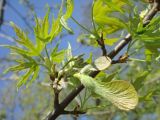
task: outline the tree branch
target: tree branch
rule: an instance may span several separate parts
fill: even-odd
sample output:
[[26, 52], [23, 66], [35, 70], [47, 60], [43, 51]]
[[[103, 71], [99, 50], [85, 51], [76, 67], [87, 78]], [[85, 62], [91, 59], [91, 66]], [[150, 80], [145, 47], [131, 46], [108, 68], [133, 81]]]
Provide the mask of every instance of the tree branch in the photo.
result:
[[6, 3], [6, 0], [1, 0], [0, 3], [0, 27], [2, 25], [4, 16], [4, 7]]
[[98, 43], [100, 47], [101, 45], [102, 55], [105, 56], [107, 55], [107, 51], [105, 47], [103, 36], [103, 34], [102, 32], [100, 39], [97, 39], [97, 43]]
[[[84, 88], [84, 85], [80, 84], [82, 85], [80, 85], [75, 89], [61, 102], [60, 106], [56, 109], [55, 110], [49, 117], [48, 120], [55, 120], [59, 115], [63, 114], [63, 112], [66, 107]], [[108, 56], [112, 59], [128, 44], [132, 39], [131, 34], [128, 34], [114, 49], [114, 50], [110, 52]], [[152, 8], [145, 17], [143, 23], [144, 21], [144, 26], [146, 26], [151, 20], [158, 11], [160, 4], [160, 0], [155, 0], [155, 1]], [[91, 77], [95, 77], [99, 72], [100, 71], [96, 71], [90, 74]]]
[[131, 34], [127, 34], [127, 36], [123, 39], [125, 40], [120, 41], [120, 43], [116, 46], [115, 46], [114, 50], [113, 50], [107, 55], [112, 59], [125, 47], [132, 39]]
[[59, 91], [55, 89], [54, 90], [54, 107], [56, 110], [59, 106]]

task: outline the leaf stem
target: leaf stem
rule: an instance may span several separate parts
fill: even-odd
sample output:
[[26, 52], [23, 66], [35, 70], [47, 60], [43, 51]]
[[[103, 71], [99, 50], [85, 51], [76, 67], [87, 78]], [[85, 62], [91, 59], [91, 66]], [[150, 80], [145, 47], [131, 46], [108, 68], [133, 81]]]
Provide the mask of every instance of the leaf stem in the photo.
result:
[[146, 62], [146, 60], [144, 60], [133, 58], [129, 58], [129, 61], [137, 61], [142, 62]]
[[49, 60], [50, 62], [50, 58], [47, 50], [46, 44], [45, 46], [45, 50], [47, 57]]
[[40, 57], [42, 61], [45, 61], [44, 57], [40, 54], [39, 53], [39, 57]]
[[94, 20], [93, 16], [94, 12], [93, 14], [94, 2], [96, 1], [93, 0], [91, 13], [91, 17], [92, 23], [94, 29], [94, 33], [95, 32], [97, 37], [100, 38], [97, 32]]
[[70, 60], [66, 62], [64, 66], [63, 65], [62, 70], [71, 62], [77, 59], [73, 58], [71, 58]]
[[75, 18], [74, 19], [72, 15], [71, 18], [78, 26], [79, 26], [83, 29], [85, 30], [91, 34], [95, 35], [94, 34], [94, 33], [89, 30], [78, 22]]

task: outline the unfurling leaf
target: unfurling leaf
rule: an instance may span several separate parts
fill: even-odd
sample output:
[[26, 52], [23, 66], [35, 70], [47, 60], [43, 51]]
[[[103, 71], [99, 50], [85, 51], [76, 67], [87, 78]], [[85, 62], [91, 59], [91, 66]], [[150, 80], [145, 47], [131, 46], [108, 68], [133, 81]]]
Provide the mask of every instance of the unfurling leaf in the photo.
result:
[[96, 68], [96, 69], [101, 70], [106, 70], [111, 64], [111, 59], [109, 57], [103, 56], [98, 58], [97, 58], [93, 64]]
[[54, 19], [54, 17], [52, 17], [52, 23], [50, 26], [49, 21], [49, 15], [50, 11], [49, 7], [48, 10], [46, 14], [43, 19], [40, 19], [35, 16], [35, 20], [36, 26], [34, 28], [34, 33], [36, 37], [37, 43], [39, 46], [38, 42], [39, 44], [39, 41], [43, 42], [43, 44], [40, 44], [40, 45], [44, 47], [44, 43], [46, 43], [50, 42], [56, 37], [59, 35], [62, 29], [62, 25], [60, 24], [60, 20], [62, 16], [62, 4], [61, 7], [59, 11], [57, 19]]
[[52, 61], [57, 63], [61, 63], [64, 59], [66, 51], [67, 50], [62, 50], [58, 52], [56, 52], [56, 53], [51, 55]]
[[60, 22], [63, 27], [71, 34], [73, 34], [73, 30], [68, 26], [67, 20], [71, 17], [73, 10], [74, 5], [73, 4], [73, 0], [67, 0], [66, 3], [67, 4], [66, 7], [66, 13], [60, 18]]
[[22, 85], [26, 84], [27, 81], [33, 72], [33, 67], [27, 71], [21, 78], [21, 79], [17, 84], [17, 88], [19, 89]]
[[[17, 36], [17, 38], [16, 42], [19, 44], [24, 46], [27, 50], [24, 49], [20, 51], [23, 51], [29, 55], [30, 56], [38, 56], [40, 53], [42, 49], [37, 49], [37, 48], [32, 42], [29, 38], [27, 34], [28, 33], [26, 33], [23, 31], [16, 25], [12, 22], [10, 23], [14, 30]], [[18, 47], [12, 48], [15, 46], [11, 46], [9, 47], [8, 45], [8, 48], [16, 50], [20, 49], [18, 50], [22, 49]]]
[[[115, 18], [113, 13], [115, 12], [119, 13], [119, 15], [124, 16], [126, 16], [123, 14], [127, 11], [122, 8], [126, 5], [131, 5], [129, 1], [127, 0], [123, 1], [125, 0], [114, 0], [110, 1], [104, 0], [98, 0], [94, 3], [93, 12], [93, 18], [95, 22], [103, 32], [107, 32], [105, 33], [110, 34], [117, 31], [121, 29], [127, 29], [127, 27], [126, 22], [117, 17], [116, 16]], [[113, 17], [112, 15], [113, 14]]]
[[73, 30], [70, 28], [69, 28], [67, 23], [63, 16], [62, 16], [60, 20], [61, 23], [64, 28], [69, 31], [70, 34], [73, 34]]
[[32, 65], [33, 67], [33, 63], [29, 62], [27, 62], [23, 63], [25, 62], [21, 63], [21, 64], [10, 67], [6, 70], [3, 72], [6, 73], [9, 71], [20, 71], [31, 67]]
[[80, 72], [80, 73], [84, 74], [88, 74], [92, 71], [99, 71], [106, 70], [111, 64], [111, 59], [109, 57], [103, 56], [98, 58], [91, 64], [89, 64], [82, 68]]
[[135, 108], [135, 107], [138, 103], [138, 97], [137, 93], [135, 89], [129, 82], [122, 80], [116, 80], [106, 83], [97, 81], [93, 78], [89, 76], [82, 74], [78, 73], [73, 76], [77, 77], [80, 80], [83, 85], [94, 93], [106, 99], [107, 99], [120, 109], [125, 110], [127, 111]]

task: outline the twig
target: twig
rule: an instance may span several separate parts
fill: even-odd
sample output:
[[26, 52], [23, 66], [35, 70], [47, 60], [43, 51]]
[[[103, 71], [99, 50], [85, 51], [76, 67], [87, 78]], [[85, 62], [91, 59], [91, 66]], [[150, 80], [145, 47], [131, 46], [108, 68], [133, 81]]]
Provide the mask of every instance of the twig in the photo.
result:
[[107, 56], [107, 51], [105, 47], [103, 36], [103, 34], [102, 32], [100, 39], [97, 39], [97, 43], [98, 43], [100, 47], [101, 45], [102, 54], [103, 56]]
[[56, 110], [59, 106], [59, 91], [55, 89], [54, 90], [54, 96], [55, 94], [54, 99], [54, 107]]
[[144, 28], [147, 24], [149, 24], [152, 19], [155, 15], [160, 9], [160, 0], [154, 0], [154, 3], [152, 8], [144, 18], [143, 20], [143, 24]]
[[131, 34], [127, 34], [127, 36], [123, 39], [125, 40], [120, 41], [120, 43], [115, 47], [113, 51], [110, 52], [108, 56], [112, 59], [126, 46], [132, 39]]
[[120, 56], [118, 60], [112, 60], [112, 64], [121, 63], [126, 63], [129, 57], [128, 53], [123, 54], [125, 55]]
[[[59, 108], [58, 108], [49, 116], [48, 120], [55, 120], [59, 115], [63, 114], [63, 112], [66, 107], [84, 88], [84, 85], [80, 84], [82, 85], [80, 85], [69, 94], [60, 104]], [[128, 44], [132, 39], [131, 34], [128, 34], [125, 38], [125, 39], [120, 42], [114, 49], [114, 50], [110, 52], [108, 56], [112, 59]], [[155, 0], [155, 1], [151, 10], [145, 17], [144, 20], [144, 26], [148, 24], [148, 23], [150, 23], [145, 21], [150, 21], [158, 11], [160, 4], [160, 0]], [[90, 74], [91, 77], [95, 77], [99, 72], [100, 71], [95, 71]]]
[[0, 27], [2, 25], [4, 16], [4, 7], [6, 3], [6, 0], [1, 0], [0, 3]]
[[56, 78], [54, 78], [58, 76], [56, 76], [52, 77], [50, 74], [50, 78], [52, 82], [51, 85], [52, 89], [53, 87], [54, 93], [54, 109], [58, 109], [59, 107], [59, 94], [61, 90], [62, 89], [57, 88], [59, 87], [59, 80]]

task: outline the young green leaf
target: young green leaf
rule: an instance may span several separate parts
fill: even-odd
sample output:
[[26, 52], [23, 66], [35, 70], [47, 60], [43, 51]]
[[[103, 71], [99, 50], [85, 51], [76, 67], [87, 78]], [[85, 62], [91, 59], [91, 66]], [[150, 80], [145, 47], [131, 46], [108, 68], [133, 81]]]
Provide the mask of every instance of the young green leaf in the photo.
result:
[[[37, 47], [40, 48], [42, 47], [43, 49], [45, 45], [42, 45], [45, 43], [51, 42], [61, 31], [62, 29], [62, 27], [60, 23], [60, 19], [62, 16], [62, 7], [61, 5], [57, 19], [55, 20], [53, 16], [52, 21], [51, 29], [49, 26], [50, 26], [49, 21], [49, 15], [50, 11], [49, 7], [48, 10], [46, 14], [43, 19], [38, 19], [35, 15], [35, 20], [36, 26], [34, 28], [34, 32], [36, 37]], [[43, 44], [42, 43], [40, 42], [43, 42]]]
[[104, 41], [105, 44], [111, 46], [119, 40], [119, 38], [106, 38]]
[[63, 16], [62, 16], [60, 20], [62, 26], [71, 34], [73, 34], [73, 30], [70, 28], [69, 28], [67, 23]]
[[93, 64], [97, 70], [106, 70], [111, 64], [111, 59], [109, 57], [103, 56], [98, 58], [94, 61], [94, 63]]
[[117, 17], [112, 17], [113, 12], [117, 12], [118, 13], [122, 16], [124, 16], [125, 11], [126, 12], [123, 8], [123, 6], [128, 5], [130, 5], [128, 0], [127, 1], [121, 0], [117, 0], [119, 1], [115, 0], [110, 1], [102, 0], [99, 0], [95, 1], [93, 9], [93, 18], [95, 22], [103, 32], [110, 33], [108, 34], [115, 32], [120, 29], [127, 29], [127, 26], [124, 21]]
[[89, 76], [82, 74], [78, 73], [73, 76], [77, 77], [80, 80], [83, 85], [94, 93], [102, 97], [107, 99], [120, 109], [125, 110], [127, 111], [135, 108], [135, 107], [138, 103], [138, 97], [137, 93], [134, 88], [129, 82], [122, 80], [115, 80], [107, 83], [101, 82], [96, 81], [95, 79]]
[[66, 58], [67, 56], [67, 60], [68, 60], [72, 59], [73, 55], [72, 57], [72, 49], [70, 43], [68, 43], [68, 47], [66, 55], [67, 54]]
[[4, 45], [0, 45], [2, 46], [10, 49], [10, 50], [15, 52], [19, 54], [24, 54], [30, 56], [31, 53], [28, 51], [23, 49], [16, 46]]
[[51, 42], [55, 37], [59, 35], [59, 34], [62, 30], [62, 26], [60, 22], [61, 14], [62, 14], [61, 11], [60, 9], [58, 17], [55, 21], [53, 17], [52, 21], [52, 25], [51, 30], [49, 36], [51, 37], [49, 42]]
[[6, 73], [9, 71], [20, 71], [31, 67], [32, 65], [33, 67], [33, 63], [29, 62], [24, 62], [26, 63], [21, 63], [21, 64], [10, 67], [6, 70], [3, 72]]
[[71, 16], [72, 14], [74, 5], [73, 4], [73, 0], [66, 0], [66, 13], [61, 17], [60, 21], [62, 26], [71, 34], [73, 34], [73, 30], [70, 28], [69, 27], [67, 21]]
[[22, 85], [26, 84], [27, 81], [33, 72], [34, 71], [34, 67], [33, 67], [29, 69], [28, 72], [25, 73], [21, 78], [21, 79], [17, 84], [17, 88], [19, 89]]
[[67, 3], [66, 8], [67, 6], [66, 11], [66, 12], [63, 16], [65, 20], [69, 19], [72, 15], [74, 7], [73, 0], [66, 0], [66, 5]]
[[84, 45], [90, 45], [96, 47], [98, 46], [98, 43], [96, 41], [96, 37], [92, 34], [82, 34], [78, 36], [77, 41]]
[[86, 62], [89, 64], [93, 63], [92, 62], [93, 53], [90, 53], [89, 59], [88, 57], [86, 60]]
[[35, 66], [34, 68], [34, 72], [32, 77], [28, 84], [27, 83], [27, 87], [28, 87], [35, 81], [39, 74], [40, 68], [39, 66]]
[[145, 71], [141, 73], [136, 79], [133, 83], [133, 85], [137, 91], [142, 87], [143, 87], [145, 79], [148, 75], [150, 73], [147, 71]]
[[35, 56], [39, 55], [39, 50], [37, 50], [33, 43], [31, 41], [28, 37], [28, 35], [24, 32], [17, 26], [12, 22], [11, 23], [12, 28], [13, 27], [16, 34], [18, 38], [16, 41], [17, 42], [27, 48], [29, 52], [30, 56]]
[[51, 54], [51, 58], [53, 62], [60, 63], [63, 61], [66, 53], [66, 50], [62, 50], [53, 54]]

